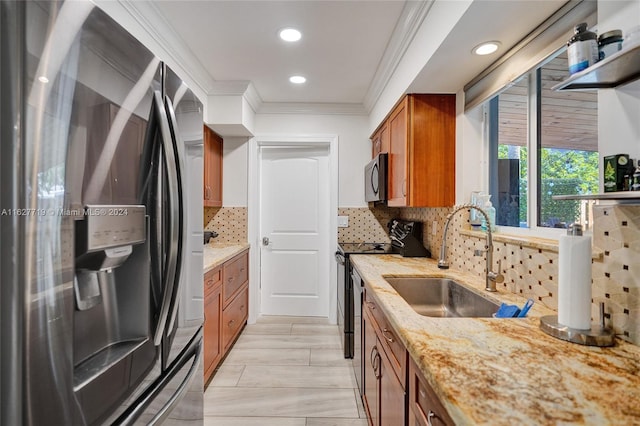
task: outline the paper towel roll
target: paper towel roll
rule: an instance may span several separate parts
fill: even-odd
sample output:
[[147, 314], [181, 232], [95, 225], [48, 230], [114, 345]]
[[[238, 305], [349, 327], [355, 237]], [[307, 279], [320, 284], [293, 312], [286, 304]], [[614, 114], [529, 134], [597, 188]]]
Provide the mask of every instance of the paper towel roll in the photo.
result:
[[559, 268], [558, 291], [558, 323], [576, 329], [591, 329], [591, 252], [591, 236], [584, 236], [564, 235], [559, 238]]

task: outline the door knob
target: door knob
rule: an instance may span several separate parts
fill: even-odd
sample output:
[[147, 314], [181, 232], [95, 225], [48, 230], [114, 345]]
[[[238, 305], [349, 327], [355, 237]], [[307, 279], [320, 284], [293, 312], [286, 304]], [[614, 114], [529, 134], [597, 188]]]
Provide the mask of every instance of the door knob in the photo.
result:
[[263, 237], [262, 239], [262, 243], [264, 246], [268, 246], [270, 242], [269, 238], [267, 237]]

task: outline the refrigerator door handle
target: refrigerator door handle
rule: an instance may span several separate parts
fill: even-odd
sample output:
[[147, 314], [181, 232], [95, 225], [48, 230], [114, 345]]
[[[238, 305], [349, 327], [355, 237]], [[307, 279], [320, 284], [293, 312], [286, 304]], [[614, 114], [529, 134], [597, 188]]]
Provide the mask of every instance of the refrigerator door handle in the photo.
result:
[[170, 413], [177, 403], [181, 400], [191, 383], [196, 374], [200, 371], [198, 367], [202, 354], [202, 329], [200, 328], [184, 350], [168, 368], [165, 373], [161, 376], [123, 413], [113, 423], [113, 425], [133, 425], [136, 421], [151, 404], [155, 399], [165, 388], [170, 381], [180, 372], [190, 359], [194, 358], [187, 374], [173, 394], [161, 409], [160, 408], [149, 424], [151, 425], [160, 424]]
[[172, 334], [177, 316], [178, 308], [181, 294], [180, 289], [181, 284], [180, 273], [182, 269], [183, 255], [183, 249], [186, 245], [184, 227], [184, 195], [186, 191], [185, 187], [186, 183], [182, 173], [184, 169], [183, 162], [184, 155], [183, 144], [179, 132], [174, 108], [170, 98], [165, 95], [165, 106], [175, 154], [174, 163], [178, 180], [180, 195], [178, 199], [178, 214], [180, 227], [179, 232], [177, 252], [176, 281], [174, 292], [175, 295], [170, 306], [169, 321], [167, 332], [168, 336]]
[[[171, 213], [168, 223], [169, 225], [169, 243], [167, 247], [167, 260], [163, 274], [163, 287], [164, 291], [162, 301], [159, 318], [154, 335], [154, 345], [159, 346], [162, 340], [169, 313], [176, 280], [176, 269], [178, 257], [178, 242], [180, 238], [181, 217]], [[155, 90], [153, 99], [162, 137], [163, 157], [165, 161], [167, 180], [167, 190], [169, 206], [169, 212], [176, 212], [176, 205], [181, 203], [180, 198], [179, 179], [177, 171], [175, 167], [175, 156], [169, 123], [160, 92]]]

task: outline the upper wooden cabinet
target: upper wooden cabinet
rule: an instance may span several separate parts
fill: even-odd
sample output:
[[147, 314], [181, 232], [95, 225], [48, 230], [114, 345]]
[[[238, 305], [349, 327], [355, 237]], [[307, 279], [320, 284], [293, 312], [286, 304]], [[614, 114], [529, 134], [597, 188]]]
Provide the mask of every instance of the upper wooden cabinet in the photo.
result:
[[389, 135], [386, 120], [376, 131], [371, 138], [372, 142], [372, 157], [374, 157], [380, 153], [389, 153]]
[[222, 138], [205, 125], [204, 127], [204, 188], [204, 196], [203, 205], [206, 207], [222, 207], [222, 152], [223, 142]]
[[[396, 207], [448, 207], [454, 204], [455, 196], [455, 95], [441, 94], [411, 94], [405, 96], [396, 106], [376, 133], [374, 137], [386, 126], [389, 137], [388, 195], [388, 205]], [[381, 147], [383, 139], [380, 133]]]

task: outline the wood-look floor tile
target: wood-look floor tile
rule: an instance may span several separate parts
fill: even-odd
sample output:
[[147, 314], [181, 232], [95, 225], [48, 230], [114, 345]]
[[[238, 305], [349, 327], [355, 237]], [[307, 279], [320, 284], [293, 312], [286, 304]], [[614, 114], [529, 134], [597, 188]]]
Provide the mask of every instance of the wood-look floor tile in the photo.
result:
[[204, 421], [204, 426], [306, 426], [306, 418], [278, 417], [221, 417], [205, 416]]
[[368, 424], [367, 419], [351, 419], [329, 418], [307, 418], [306, 426], [367, 426]]
[[295, 323], [292, 324], [291, 333], [293, 335], [336, 335], [340, 332], [337, 325], [315, 324], [301, 324]]
[[311, 349], [310, 360], [310, 365], [323, 366], [352, 366], [353, 359], [348, 358], [348, 359], [344, 357], [344, 352], [341, 348], [339, 349]]
[[308, 317], [286, 316], [261, 316], [257, 318], [256, 323], [261, 324], [265, 324], [267, 323], [274, 324], [329, 324], [328, 318], [324, 317]]
[[244, 365], [227, 365], [225, 362], [215, 373], [213, 378], [209, 385], [208, 389], [219, 386], [230, 387], [237, 386], [237, 384], [245, 367]]
[[[237, 385], [239, 387], [305, 388], [310, 387], [318, 388], [345, 389], [352, 389], [356, 387], [355, 381], [352, 368], [348, 367], [291, 366], [273, 366], [266, 369], [262, 366], [248, 365], [244, 370]], [[354, 399], [353, 393], [349, 398]]]
[[292, 324], [272, 324], [268, 323], [262, 324], [251, 324], [246, 326], [243, 331], [243, 334], [249, 335], [260, 334], [283, 335], [291, 334]]
[[230, 352], [224, 361], [224, 365], [309, 365], [310, 355], [310, 349], [256, 349], [242, 348], [234, 347]]
[[234, 346], [240, 348], [250, 348], [255, 349], [260, 348], [283, 349], [319, 348], [332, 349], [341, 349], [341, 341], [337, 335], [333, 336], [325, 335], [303, 336], [283, 335], [241, 335]]
[[220, 416], [231, 417], [246, 416], [251, 417], [255, 416], [304, 417], [353, 418], [358, 418], [358, 410], [353, 395], [353, 389], [282, 388], [242, 388], [210, 387], [204, 396], [204, 416]]

